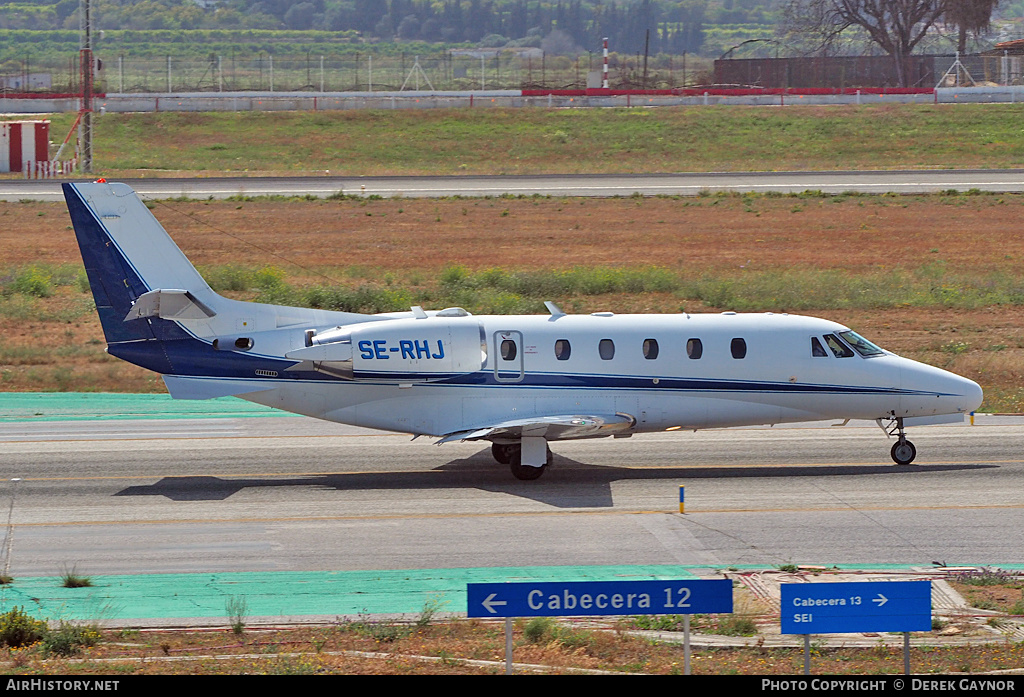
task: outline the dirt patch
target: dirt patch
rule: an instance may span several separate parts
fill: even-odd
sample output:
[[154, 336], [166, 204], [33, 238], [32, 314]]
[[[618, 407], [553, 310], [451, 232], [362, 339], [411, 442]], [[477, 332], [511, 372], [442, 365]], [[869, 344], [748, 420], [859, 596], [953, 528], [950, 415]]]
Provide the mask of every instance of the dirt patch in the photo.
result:
[[951, 582], [951, 586], [973, 607], [985, 610], [996, 611], [1013, 615], [1019, 615], [1024, 614], [1024, 581], [1017, 581], [996, 585], [974, 585], [956, 582]]
[[[701, 273], [771, 268], [835, 268], [853, 272], [940, 263], [953, 270], [1018, 271], [1024, 256], [1024, 237], [1019, 232], [1024, 196], [778, 198], [733, 197], [590, 199], [511, 199], [236, 202], [155, 202], [153, 212], [196, 265], [236, 263], [251, 265], [295, 263], [307, 267], [367, 266], [388, 269], [434, 269], [448, 264], [525, 269], [599, 265], [624, 266], [657, 265]], [[0, 203], [0, 258], [6, 266], [32, 262], [73, 263], [80, 261], [66, 211], [60, 203]]]

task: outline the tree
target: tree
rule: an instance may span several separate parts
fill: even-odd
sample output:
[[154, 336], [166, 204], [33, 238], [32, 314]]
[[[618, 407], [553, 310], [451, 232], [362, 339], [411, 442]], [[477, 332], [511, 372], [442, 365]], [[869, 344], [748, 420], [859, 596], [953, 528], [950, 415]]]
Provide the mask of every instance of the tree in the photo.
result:
[[998, 4], [999, 0], [946, 0], [947, 9], [944, 18], [947, 23], [956, 27], [958, 32], [957, 50], [960, 55], [966, 53], [967, 35], [972, 34], [977, 35], [989, 29], [992, 14]]
[[409, 40], [417, 38], [420, 31], [420, 22], [418, 18], [415, 14], [408, 14], [402, 18], [396, 30], [396, 32], [399, 38]]
[[309, 30], [313, 25], [315, 13], [315, 6], [310, 2], [303, 2], [291, 6], [284, 14], [284, 23], [289, 29], [302, 30]]
[[784, 12], [784, 26], [790, 32], [815, 37], [819, 50], [824, 50], [835, 43], [844, 31], [851, 28], [858, 28], [893, 59], [899, 86], [906, 87], [909, 83], [909, 58], [913, 50], [947, 10], [946, 0], [789, 0]]
[[572, 37], [566, 32], [561, 30], [555, 29], [546, 36], [542, 41], [540, 46], [544, 53], [549, 55], [568, 56], [575, 56], [582, 52], [576, 44]]

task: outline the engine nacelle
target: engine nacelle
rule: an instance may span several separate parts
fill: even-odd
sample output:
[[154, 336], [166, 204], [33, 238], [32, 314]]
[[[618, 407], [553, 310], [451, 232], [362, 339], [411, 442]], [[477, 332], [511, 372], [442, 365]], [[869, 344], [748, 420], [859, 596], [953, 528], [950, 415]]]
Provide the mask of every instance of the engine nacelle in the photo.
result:
[[485, 333], [479, 322], [471, 317], [436, 317], [377, 321], [344, 326], [310, 337], [308, 347], [288, 352], [286, 358], [312, 362], [314, 370], [346, 379], [359, 380], [400, 380], [404, 382], [419, 382], [442, 379], [474, 372], [484, 367], [487, 359]]

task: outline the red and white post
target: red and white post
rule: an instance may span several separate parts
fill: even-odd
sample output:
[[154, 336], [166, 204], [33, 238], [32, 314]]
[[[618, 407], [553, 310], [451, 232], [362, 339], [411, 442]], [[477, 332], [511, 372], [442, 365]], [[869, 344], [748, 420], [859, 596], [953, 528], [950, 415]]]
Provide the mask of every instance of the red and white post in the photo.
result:
[[606, 36], [603, 40], [603, 70], [602, 89], [609, 89], [608, 56], [608, 39]]

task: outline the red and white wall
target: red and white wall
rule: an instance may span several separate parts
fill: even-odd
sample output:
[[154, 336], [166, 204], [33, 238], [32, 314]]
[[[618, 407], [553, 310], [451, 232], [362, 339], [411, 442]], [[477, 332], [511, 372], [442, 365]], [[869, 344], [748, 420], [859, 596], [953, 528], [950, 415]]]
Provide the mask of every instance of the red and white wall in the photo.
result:
[[0, 173], [7, 172], [24, 172], [25, 161], [49, 161], [49, 121], [1, 121], [0, 126]]

